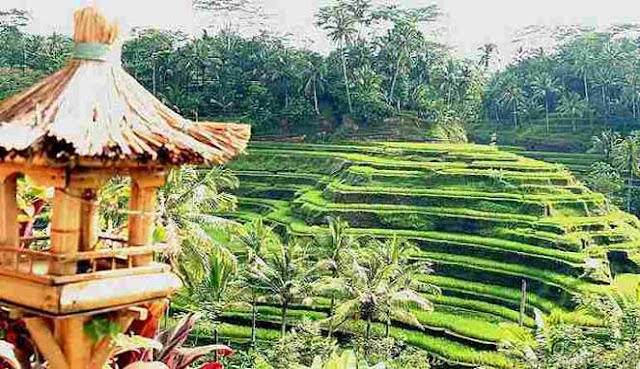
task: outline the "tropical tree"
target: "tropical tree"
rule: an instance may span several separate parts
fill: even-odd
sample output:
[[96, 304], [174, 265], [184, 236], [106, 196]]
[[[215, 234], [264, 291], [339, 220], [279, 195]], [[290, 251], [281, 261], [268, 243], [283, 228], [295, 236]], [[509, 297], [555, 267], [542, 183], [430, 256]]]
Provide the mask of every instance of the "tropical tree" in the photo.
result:
[[371, 335], [371, 328], [373, 320], [384, 320], [395, 319], [422, 329], [421, 323], [413, 312], [413, 305], [419, 309], [428, 310], [432, 305], [412, 289], [407, 277], [408, 273], [398, 270], [398, 265], [389, 265], [384, 257], [380, 256], [378, 252], [370, 250], [359, 257], [345, 274], [341, 292], [341, 303], [336, 307], [335, 319], [341, 324], [351, 318], [361, 319], [365, 321], [365, 340], [369, 346]]
[[546, 131], [549, 132], [549, 119], [550, 107], [553, 99], [559, 90], [557, 79], [548, 73], [541, 73], [533, 76], [531, 87], [535, 96], [543, 101], [545, 112]]
[[505, 78], [502, 82], [502, 95], [500, 96], [500, 100], [502, 103], [512, 107], [512, 110], [514, 126], [517, 127], [518, 125], [518, 105], [523, 101], [524, 95], [524, 91], [519, 81], [515, 74], [511, 73], [505, 75]]
[[587, 112], [588, 108], [586, 101], [581, 98], [578, 94], [571, 92], [561, 96], [559, 102], [558, 107], [558, 111], [562, 117], [566, 117], [571, 119], [572, 127], [574, 133], [577, 129], [576, 124], [576, 119], [584, 118]]
[[250, 285], [264, 295], [277, 301], [281, 307], [281, 336], [285, 336], [287, 325], [287, 316], [288, 310], [292, 302], [303, 299], [308, 295], [310, 282], [310, 273], [307, 263], [307, 257], [304, 248], [298, 243], [293, 241], [286, 243], [280, 243], [277, 248], [268, 252], [265, 258], [266, 264], [261, 267], [248, 267], [248, 278]]
[[236, 230], [234, 234], [234, 245], [239, 247], [245, 255], [244, 262], [247, 267], [240, 273], [239, 286], [242, 288], [247, 289], [252, 310], [251, 333], [251, 340], [252, 346], [255, 346], [256, 336], [257, 307], [259, 298], [261, 298], [259, 289], [252, 284], [252, 270], [260, 270], [265, 264], [264, 257], [269, 251], [279, 247], [280, 240], [271, 227], [265, 225], [262, 219], [259, 218], [251, 222]]
[[339, 0], [336, 5], [322, 7], [317, 14], [317, 25], [328, 32], [328, 36], [338, 45], [338, 51], [341, 57], [344, 86], [349, 110], [349, 114], [353, 112], [349, 80], [347, 70], [346, 47], [351, 41], [353, 37], [357, 32], [356, 21], [345, 0]]
[[622, 141], [623, 140], [618, 132], [607, 130], [608, 131], [601, 132], [600, 135], [592, 137], [592, 144], [589, 152], [595, 153], [599, 153], [604, 155], [605, 162], [610, 164], [614, 164], [614, 159], [616, 152], [617, 148]]
[[[339, 218], [328, 217], [329, 233], [325, 235], [315, 236], [315, 242], [321, 255], [317, 265], [318, 271], [325, 271], [330, 273], [331, 284], [340, 284], [342, 281], [341, 276], [343, 272], [349, 265], [355, 256], [356, 249], [358, 246], [358, 239], [346, 233], [349, 224]], [[328, 336], [331, 337], [333, 333], [333, 317], [335, 313], [335, 308], [336, 298], [335, 293], [329, 291], [330, 301]], [[321, 278], [319, 281], [321, 286], [326, 286], [327, 281]]]
[[634, 181], [640, 170], [640, 137], [636, 136], [629, 136], [624, 139], [615, 147], [613, 161], [614, 165], [627, 176], [627, 189], [626, 208], [628, 212], [631, 212], [631, 203]]
[[491, 64], [492, 57], [497, 51], [497, 45], [492, 43], [487, 43], [478, 48], [481, 54], [480, 56], [479, 65], [486, 71], [484, 72], [488, 71]]

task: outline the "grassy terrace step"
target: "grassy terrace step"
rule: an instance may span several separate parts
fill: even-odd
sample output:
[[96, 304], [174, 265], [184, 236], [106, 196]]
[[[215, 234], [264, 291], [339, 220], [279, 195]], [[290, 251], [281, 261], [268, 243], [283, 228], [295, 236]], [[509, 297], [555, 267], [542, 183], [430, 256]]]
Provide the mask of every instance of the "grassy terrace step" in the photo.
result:
[[265, 184], [278, 185], [302, 185], [315, 186], [322, 177], [321, 175], [309, 173], [275, 173], [263, 171], [237, 171], [233, 173], [240, 179], [242, 185], [246, 182], [260, 182]]
[[[506, 263], [460, 255], [455, 255], [422, 251], [420, 257], [436, 264], [436, 274], [461, 278], [471, 278], [474, 271], [493, 283], [513, 288], [517, 288], [520, 284], [521, 279], [526, 279], [535, 290], [539, 290], [550, 297], [557, 297], [564, 292], [571, 294], [578, 293], [606, 293], [608, 289], [606, 285], [600, 285], [589, 283], [581, 279], [566, 275], [522, 265]], [[465, 276], [465, 271], [470, 273]], [[461, 275], [457, 274], [462, 271]]]
[[[328, 160], [335, 165], [340, 165], [340, 162], [345, 162], [370, 165], [375, 168], [384, 169], [418, 169], [423, 170], [434, 169], [462, 168], [492, 170], [501, 169], [525, 173], [546, 171], [551, 173], [562, 171], [559, 167], [530, 159], [523, 158], [518, 161], [486, 161], [479, 160], [468, 163], [457, 161], [448, 162], [440, 161], [427, 161], [405, 160], [401, 158], [393, 158], [356, 153], [327, 152], [319, 151], [305, 151], [270, 149], [250, 149], [250, 155], [241, 162], [253, 162], [260, 160], [267, 171], [279, 171], [296, 164], [308, 163], [312, 161]], [[233, 169], [245, 170], [238, 166], [237, 161], [230, 164]], [[288, 159], [287, 163], [279, 162]], [[323, 173], [331, 173], [324, 170]]]
[[356, 204], [339, 204], [325, 202], [320, 191], [309, 191], [293, 202], [295, 214], [303, 217], [310, 223], [322, 223], [327, 215], [340, 216], [347, 220], [355, 227], [367, 227], [405, 229], [442, 230], [471, 232], [496, 226], [532, 226], [539, 218], [532, 215], [487, 212], [462, 208], [434, 207], [427, 207], [404, 205]]
[[476, 190], [444, 190], [436, 188], [431, 189], [414, 187], [378, 186], [363, 185], [359, 186], [352, 186], [334, 181], [328, 185], [324, 194], [335, 202], [344, 203], [377, 203], [428, 206], [453, 206], [477, 209], [493, 209], [497, 212], [514, 213], [522, 213], [543, 216], [550, 209], [561, 212], [566, 211], [575, 214], [589, 215], [590, 209], [597, 210], [602, 208], [605, 201], [602, 195], [596, 194], [522, 194], [502, 192], [483, 192]]

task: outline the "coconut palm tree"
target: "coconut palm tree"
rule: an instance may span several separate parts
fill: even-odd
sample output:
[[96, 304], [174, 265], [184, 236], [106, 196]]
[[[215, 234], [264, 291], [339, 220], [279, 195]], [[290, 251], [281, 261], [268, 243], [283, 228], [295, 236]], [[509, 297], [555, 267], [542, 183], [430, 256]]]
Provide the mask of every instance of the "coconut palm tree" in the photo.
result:
[[290, 304], [296, 300], [300, 300], [307, 296], [310, 283], [310, 272], [307, 263], [308, 258], [303, 247], [294, 241], [287, 243], [280, 243], [277, 248], [268, 252], [265, 256], [265, 264], [260, 268], [248, 266], [248, 271], [247, 278], [251, 286], [268, 298], [272, 298], [281, 305], [281, 336], [285, 336], [287, 324], [287, 315]]
[[[418, 282], [418, 276], [422, 275], [431, 274], [433, 270], [430, 263], [425, 261], [414, 261], [411, 259], [419, 250], [416, 245], [410, 242], [405, 238], [395, 236], [387, 238], [383, 242], [375, 239], [371, 247], [373, 252], [380, 256], [386, 264], [395, 268], [394, 272], [391, 276], [389, 285], [393, 288], [398, 289], [409, 296], [415, 294], [418, 286], [420, 291], [432, 294], [440, 294], [441, 292], [437, 286], [431, 284]], [[385, 309], [385, 333], [388, 338], [390, 333], [391, 321], [393, 317], [392, 308], [394, 310], [393, 301], [387, 299]], [[427, 300], [425, 300], [426, 305], [421, 308], [424, 310], [432, 310], [434, 306]], [[401, 315], [402, 311], [396, 311], [395, 315]]]
[[262, 219], [258, 218], [250, 223], [236, 230], [233, 242], [234, 246], [241, 248], [245, 254], [245, 265], [250, 267], [244, 270], [240, 275], [239, 283], [240, 287], [247, 290], [249, 297], [252, 310], [251, 335], [251, 341], [253, 347], [255, 345], [256, 337], [257, 307], [258, 300], [262, 297], [259, 290], [252, 285], [251, 270], [259, 270], [265, 265], [264, 256], [269, 250], [273, 250], [278, 247], [280, 240], [271, 227], [265, 225]]
[[518, 125], [518, 106], [522, 101], [524, 97], [524, 91], [517, 77], [514, 73], [505, 74], [505, 78], [502, 82], [503, 86], [502, 91], [502, 96], [500, 96], [500, 102], [508, 106], [511, 106], [513, 110], [512, 110], [514, 125], [516, 128]]
[[341, 324], [351, 318], [362, 319], [366, 323], [365, 337], [366, 343], [370, 342], [371, 336], [371, 328], [373, 320], [383, 320], [388, 321], [395, 319], [422, 329], [422, 325], [413, 312], [413, 306], [425, 310], [430, 309], [431, 305], [428, 301], [413, 290], [407, 278], [409, 274], [399, 270], [398, 265], [389, 265], [386, 259], [372, 249], [359, 257], [353, 264], [352, 268], [344, 274], [342, 289], [342, 302], [336, 307], [335, 319]]
[[336, 5], [324, 7], [320, 9], [317, 15], [317, 25], [328, 32], [328, 34], [334, 43], [337, 43], [341, 59], [344, 84], [348, 105], [349, 113], [353, 113], [353, 108], [351, 98], [349, 80], [347, 70], [346, 47], [351, 41], [353, 37], [358, 32], [356, 27], [357, 22], [345, 1], [339, 1]]
[[546, 131], [549, 132], [549, 119], [550, 107], [553, 97], [559, 92], [559, 83], [557, 79], [550, 74], [543, 72], [544, 73], [535, 74], [532, 80], [531, 87], [535, 97], [542, 100], [544, 105], [545, 111]]
[[598, 136], [592, 136], [592, 145], [589, 152], [603, 154], [605, 157], [605, 162], [613, 165], [613, 161], [618, 145], [623, 141], [619, 134], [619, 133], [609, 130], [603, 132]]
[[567, 94], [562, 95], [559, 101], [558, 108], [558, 112], [564, 117], [571, 118], [572, 128], [574, 132], [577, 130], [576, 123], [576, 118], [584, 118], [588, 108], [586, 101], [582, 99], [580, 95], [572, 92], [568, 92]]
[[[354, 257], [354, 250], [358, 245], [358, 238], [347, 234], [348, 223], [338, 218], [328, 217], [329, 233], [315, 237], [315, 242], [322, 256], [317, 265], [318, 270], [329, 272], [333, 283], [340, 283], [340, 278], [343, 271]], [[333, 318], [335, 311], [335, 307], [336, 297], [334, 293], [329, 293], [330, 301], [328, 336], [331, 337], [333, 332]], [[320, 281], [321, 285], [327, 286], [327, 280], [321, 279]]]
[[616, 167], [627, 175], [627, 193], [626, 206], [627, 212], [631, 212], [631, 199], [634, 180], [638, 174], [640, 169], [640, 137], [636, 136], [628, 136], [615, 147], [613, 161]]

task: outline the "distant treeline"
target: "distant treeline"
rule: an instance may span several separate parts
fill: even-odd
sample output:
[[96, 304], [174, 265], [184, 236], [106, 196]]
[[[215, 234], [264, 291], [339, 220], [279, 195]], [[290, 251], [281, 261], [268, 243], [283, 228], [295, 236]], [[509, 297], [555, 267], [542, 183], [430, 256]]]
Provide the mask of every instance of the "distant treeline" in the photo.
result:
[[497, 123], [518, 125], [541, 120], [548, 125], [559, 117], [566, 123], [570, 122], [575, 131], [582, 124], [589, 124], [595, 120], [607, 124], [636, 122], [640, 114], [640, 53], [638, 40], [615, 30], [601, 32], [582, 31], [560, 40], [552, 52], [540, 49], [524, 54], [515, 62], [493, 77], [487, 86], [485, 97], [485, 116]]
[[[253, 124], [257, 131], [286, 131], [320, 122], [335, 126], [348, 118], [358, 124], [365, 125], [398, 115], [421, 121], [448, 123], [476, 119], [482, 115], [482, 96], [485, 68], [469, 61], [453, 57], [446, 48], [430, 40], [424, 30], [438, 18], [439, 12], [435, 6], [416, 9], [372, 6], [369, 1], [345, 0], [320, 9], [317, 14], [317, 26], [323, 29], [335, 44], [335, 50], [326, 56], [312, 51], [288, 46], [286, 40], [266, 33], [248, 39], [230, 30], [212, 35], [205, 33], [196, 38], [162, 30], [138, 30], [134, 38], [125, 43], [122, 57], [125, 68], [150, 90], [181, 113], [193, 119], [238, 119]], [[12, 10], [0, 14], [0, 99], [16, 92], [43, 76], [60, 68], [69, 57], [73, 45], [68, 38], [60, 35], [39, 36], [23, 32], [29, 20], [24, 12]]]

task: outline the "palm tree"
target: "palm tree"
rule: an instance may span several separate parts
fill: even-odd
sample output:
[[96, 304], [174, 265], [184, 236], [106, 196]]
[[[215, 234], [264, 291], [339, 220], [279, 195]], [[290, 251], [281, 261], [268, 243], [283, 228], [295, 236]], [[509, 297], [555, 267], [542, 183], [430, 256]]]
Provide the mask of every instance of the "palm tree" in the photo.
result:
[[219, 167], [209, 168], [183, 167], [182, 169], [171, 171], [166, 184], [158, 191], [157, 222], [158, 226], [166, 235], [166, 240], [169, 247], [168, 253], [171, 260], [178, 255], [181, 249], [181, 242], [188, 236], [204, 239], [206, 243], [211, 241], [211, 234], [207, 228], [218, 226], [231, 223], [223, 218], [210, 215], [215, 212], [233, 210], [236, 205], [236, 197], [222, 191], [224, 189], [232, 189], [238, 187], [238, 180], [230, 171]]
[[252, 285], [251, 280], [251, 270], [260, 270], [264, 265], [264, 255], [270, 250], [274, 250], [280, 242], [272, 227], [266, 226], [260, 217], [252, 222], [236, 230], [233, 243], [243, 249], [245, 256], [245, 262], [248, 267], [241, 274], [239, 283], [241, 287], [248, 290], [252, 311], [251, 334], [251, 344], [255, 347], [256, 335], [257, 309], [258, 300], [260, 297], [259, 290]]
[[622, 139], [619, 134], [619, 133], [609, 130], [603, 132], [598, 136], [592, 137], [592, 145], [589, 152], [604, 154], [606, 163], [613, 164], [613, 160], [615, 156], [617, 148], [622, 141]]
[[431, 304], [412, 289], [408, 279], [409, 274], [399, 270], [398, 265], [389, 265], [386, 259], [377, 252], [372, 250], [361, 255], [349, 270], [345, 272], [344, 281], [342, 288], [343, 299], [336, 309], [335, 317], [341, 324], [351, 318], [361, 319], [366, 322], [365, 341], [370, 343], [372, 322], [377, 319], [387, 321], [395, 319], [422, 329], [422, 325], [413, 312], [412, 306], [416, 306], [421, 309], [426, 310], [430, 309]]
[[[347, 235], [346, 231], [348, 224], [339, 218], [328, 217], [329, 235], [316, 236], [315, 242], [322, 255], [320, 260], [317, 266], [318, 270], [329, 272], [333, 283], [340, 283], [339, 278], [351, 259], [353, 259], [353, 249], [358, 246], [358, 242], [357, 238]], [[333, 293], [329, 293], [330, 297], [330, 302], [328, 336], [331, 337], [333, 332], [333, 318], [335, 311], [335, 303], [336, 295]], [[321, 282], [326, 284], [327, 280], [321, 280]]]
[[[431, 274], [433, 270], [430, 263], [425, 261], [412, 261], [411, 259], [418, 251], [416, 245], [410, 242], [405, 238], [395, 235], [382, 242], [375, 240], [373, 243], [372, 251], [381, 257], [386, 264], [395, 268], [394, 272], [390, 278], [389, 286], [393, 289], [398, 289], [404, 293], [410, 295], [415, 294], [414, 288], [417, 284], [416, 281], [418, 276], [422, 275]], [[385, 309], [385, 321], [386, 337], [390, 335], [391, 320], [393, 316], [392, 309], [394, 309], [393, 302], [387, 299]], [[437, 286], [426, 283], [420, 283], [420, 291], [435, 294], [439, 294], [440, 290]], [[433, 307], [429, 301], [425, 300], [426, 304], [422, 310], [432, 310]], [[396, 316], [402, 316], [402, 310], [394, 312]]]
[[238, 263], [234, 254], [227, 248], [217, 243], [199, 243], [193, 247], [186, 248], [181, 256], [180, 271], [186, 286], [186, 291], [182, 295], [186, 300], [197, 305], [199, 309], [205, 312], [207, 316], [214, 324], [214, 342], [218, 344], [218, 335], [217, 322], [224, 311], [235, 305], [241, 300], [240, 295], [242, 291], [237, 288], [237, 279]]
[[573, 70], [582, 77], [585, 100], [589, 103], [590, 100], [589, 95], [589, 77], [592, 71], [593, 67], [596, 63], [593, 50], [591, 37], [587, 36], [584, 36], [578, 40], [569, 51], [568, 56]]
[[284, 244], [282, 243], [274, 250], [272, 250], [265, 256], [266, 262], [261, 268], [253, 267], [248, 267], [248, 280], [252, 287], [264, 295], [277, 301], [281, 306], [281, 336], [285, 336], [287, 323], [287, 315], [290, 304], [295, 300], [304, 298], [307, 295], [309, 283], [309, 271], [307, 267], [307, 258], [303, 249], [300, 245], [294, 242]]
[[522, 101], [524, 96], [524, 92], [520, 83], [514, 74], [510, 73], [505, 76], [505, 80], [503, 82], [503, 91], [500, 100], [503, 104], [511, 105], [513, 110], [513, 118], [515, 127], [519, 126], [518, 125], [518, 104]]
[[353, 108], [351, 98], [349, 80], [347, 71], [346, 52], [346, 46], [357, 32], [356, 25], [357, 22], [345, 1], [339, 0], [337, 5], [322, 7], [317, 15], [317, 25], [328, 32], [329, 36], [333, 42], [337, 43], [341, 58], [344, 83], [346, 95], [348, 103], [349, 113], [353, 113]]
[[548, 73], [540, 73], [535, 75], [534, 76], [531, 85], [535, 98], [536, 97], [543, 100], [545, 109], [546, 131], [549, 132], [549, 122], [550, 104], [553, 96], [559, 92], [558, 84], [558, 80], [554, 77]]
[[481, 52], [479, 64], [486, 72], [489, 69], [493, 55], [497, 52], [497, 45], [492, 43], [487, 43], [477, 49]]
[[559, 101], [558, 107], [558, 111], [562, 116], [570, 118], [571, 120], [573, 131], [575, 132], [577, 128], [576, 125], [576, 118], [584, 118], [588, 107], [585, 100], [582, 99], [579, 94], [569, 92], [569, 93], [562, 95]]
[[314, 58], [313, 60], [305, 60], [305, 76], [306, 82], [304, 83], [303, 90], [307, 96], [311, 95], [314, 105], [314, 110], [316, 115], [320, 116], [318, 93], [323, 91], [326, 82], [324, 78], [322, 59], [318, 59]]
[[634, 179], [640, 169], [640, 137], [636, 136], [629, 136], [623, 140], [615, 147], [613, 161], [615, 166], [620, 170], [626, 173], [627, 177], [627, 195], [626, 204], [627, 212], [631, 212], [631, 198]]

